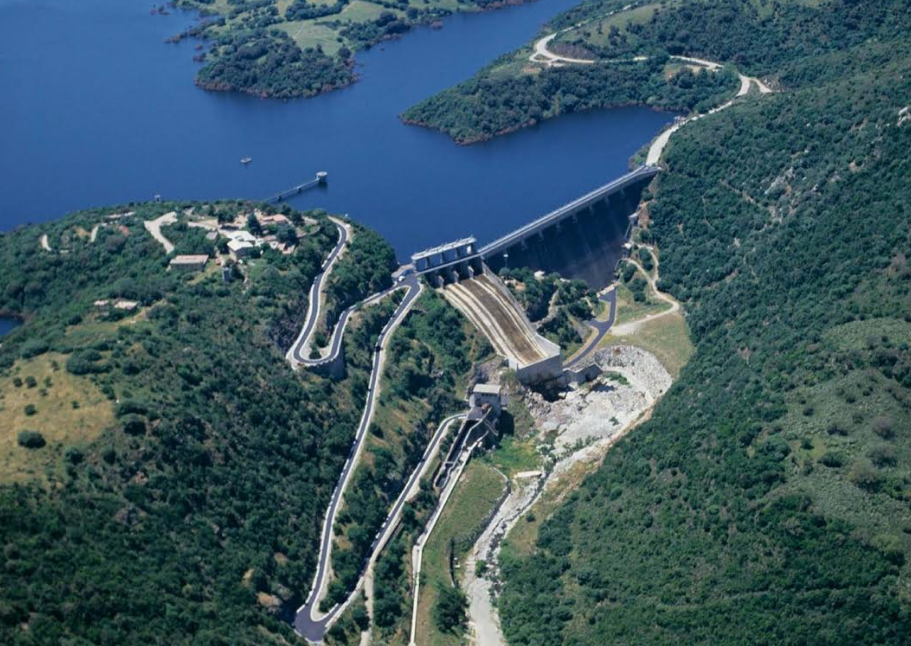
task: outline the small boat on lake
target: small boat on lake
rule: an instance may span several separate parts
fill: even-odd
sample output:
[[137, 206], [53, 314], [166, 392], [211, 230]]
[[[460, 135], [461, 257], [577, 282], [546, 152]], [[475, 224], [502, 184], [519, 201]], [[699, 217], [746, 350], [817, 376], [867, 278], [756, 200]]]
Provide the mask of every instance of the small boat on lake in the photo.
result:
[[251, 157], [244, 157], [240, 159], [241, 164], [246, 165], [253, 161]]

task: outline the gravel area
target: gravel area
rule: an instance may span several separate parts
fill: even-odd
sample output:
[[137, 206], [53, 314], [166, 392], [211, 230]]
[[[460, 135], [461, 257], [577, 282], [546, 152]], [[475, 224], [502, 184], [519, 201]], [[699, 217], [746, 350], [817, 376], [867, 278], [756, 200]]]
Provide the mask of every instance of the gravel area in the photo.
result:
[[[551, 467], [545, 472], [524, 472], [513, 479], [510, 491], [475, 545], [466, 561], [462, 585], [468, 597], [470, 643], [476, 646], [505, 646], [495, 602], [499, 584], [498, 553], [503, 539], [545, 490], [563, 473], [579, 462], [597, 464], [613, 444], [640, 419], [671, 386], [672, 378], [657, 359], [645, 350], [630, 346], [617, 346], [597, 351], [593, 359], [606, 373], [593, 382], [563, 393], [553, 402], [532, 391], [524, 392], [525, 403], [536, 424], [542, 443], [554, 435]], [[489, 566], [484, 578], [475, 576], [475, 563], [483, 559]]]
[[577, 389], [568, 391], [555, 401], [549, 402], [536, 393], [530, 393], [527, 399], [531, 413], [544, 433], [555, 433], [554, 455], [558, 462], [595, 441], [610, 439], [624, 429], [669, 388], [672, 381], [670, 375], [653, 355], [641, 349], [630, 346], [618, 346], [597, 351], [593, 360], [606, 372], [600, 378]]

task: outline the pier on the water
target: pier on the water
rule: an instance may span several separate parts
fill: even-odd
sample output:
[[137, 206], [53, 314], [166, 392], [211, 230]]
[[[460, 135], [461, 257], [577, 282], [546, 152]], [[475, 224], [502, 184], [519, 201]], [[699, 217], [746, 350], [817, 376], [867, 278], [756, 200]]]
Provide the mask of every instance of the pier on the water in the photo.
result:
[[321, 171], [316, 174], [314, 179], [295, 186], [269, 197], [265, 201], [269, 203], [276, 203], [281, 202], [288, 198], [302, 193], [307, 190], [316, 186], [326, 184], [328, 176], [328, 172]]

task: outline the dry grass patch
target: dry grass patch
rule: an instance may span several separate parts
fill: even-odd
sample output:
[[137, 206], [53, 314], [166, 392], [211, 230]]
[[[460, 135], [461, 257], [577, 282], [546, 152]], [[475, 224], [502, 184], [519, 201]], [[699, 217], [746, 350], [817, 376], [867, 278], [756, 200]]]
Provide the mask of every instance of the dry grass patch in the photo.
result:
[[[88, 378], [71, 375], [65, 371], [65, 355], [49, 353], [27, 360], [20, 360], [8, 371], [0, 377], [0, 476], [0, 482], [19, 482], [32, 479], [45, 479], [49, 471], [54, 469], [67, 447], [85, 445], [114, 423], [113, 405]], [[47, 445], [38, 449], [28, 449], [18, 445], [18, 434], [25, 429], [41, 433]]]
[[619, 337], [608, 335], [602, 342], [602, 347], [614, 345], [631, 345], [639, 347], [655, 355], [675, 381], [679, 378], [680, 372], [692, 355], [695, 349], [691, 340], [687, 324], [681, 312], [677, 311], [641, 324], [635, 333]]
[[525, 556], [530, 555], [534, 550], [539, 530], [544, 521], [548, 519], [562, 504], [568, 495], [577, 488], [592, 470], [592, 465], [587, 462], [579, 462], [564, 473], [558, 476], [553, 480], [535, 503], [523, 516], [523, 520], [517, 523], [509, 533], [503, 547], [505, 551]]
[[438, 646], [456, 646], [462, 642], [457, 634], [440, 632], [433, 619], [433, 610], [439, 595], [438, 586], [455, 586], [450, 570], [450, 558], [458, 571], [465, 556], [483, 529], [483, 525], [505, 488], [505, 481], [497, 470], [479, 461], [473, 461], [468, 464], [424, 549], [416, 633], [418, 638], [417, 643]]

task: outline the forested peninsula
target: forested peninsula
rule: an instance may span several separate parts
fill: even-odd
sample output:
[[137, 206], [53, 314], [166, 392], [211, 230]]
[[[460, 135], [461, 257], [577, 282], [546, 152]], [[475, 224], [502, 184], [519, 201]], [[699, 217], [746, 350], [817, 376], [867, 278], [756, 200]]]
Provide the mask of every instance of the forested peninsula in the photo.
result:
[[[587, 0], [552, 20], [533, 43], [498, 59], [461, 84], [426, 99], [403, 112], [404, 122], [439, 129], [461, 144], [482, 141], [556, 116], [590, 109], [640, 105], [687, 114], [703, 113], [730, 97], [736, 86], [734, 71], [765, 79], [774, 84], [797, 72], [793, 62], [858, 44], [863, 38], [895, 39], [908, 18], [903, 4], [890, 1], [884, 3], [796, 0], [733, 0], [727, 3], [708, 0], [641, 0], [631, 3], [619, 0]], [[709, 69], [695, 61], [718, 63], [720, 67]], [[542, 58], [537, 52], [542, 46], [551, 58]], [[574, 65], [560, 58], [586, 62]], [[542, 43], [548, 33], [553, 38]]]
[[501, 0], [355, 0], [318, 1], [297, 0], [176, 0], [176, 6], [201, 12], [204, 18], [193, 27], [171, 40], [189, 36], [203, 39], [209, 46], [196, 57], [203, 64], [195, 83], [206, 90], [238, 91], [267, 98], [308, 97], [345, 86], [355, 81], [354, 56], [357, 51], [400, 36], [417, 25], [435, 23], [454, 12], [490, 10], [511, 3]]

